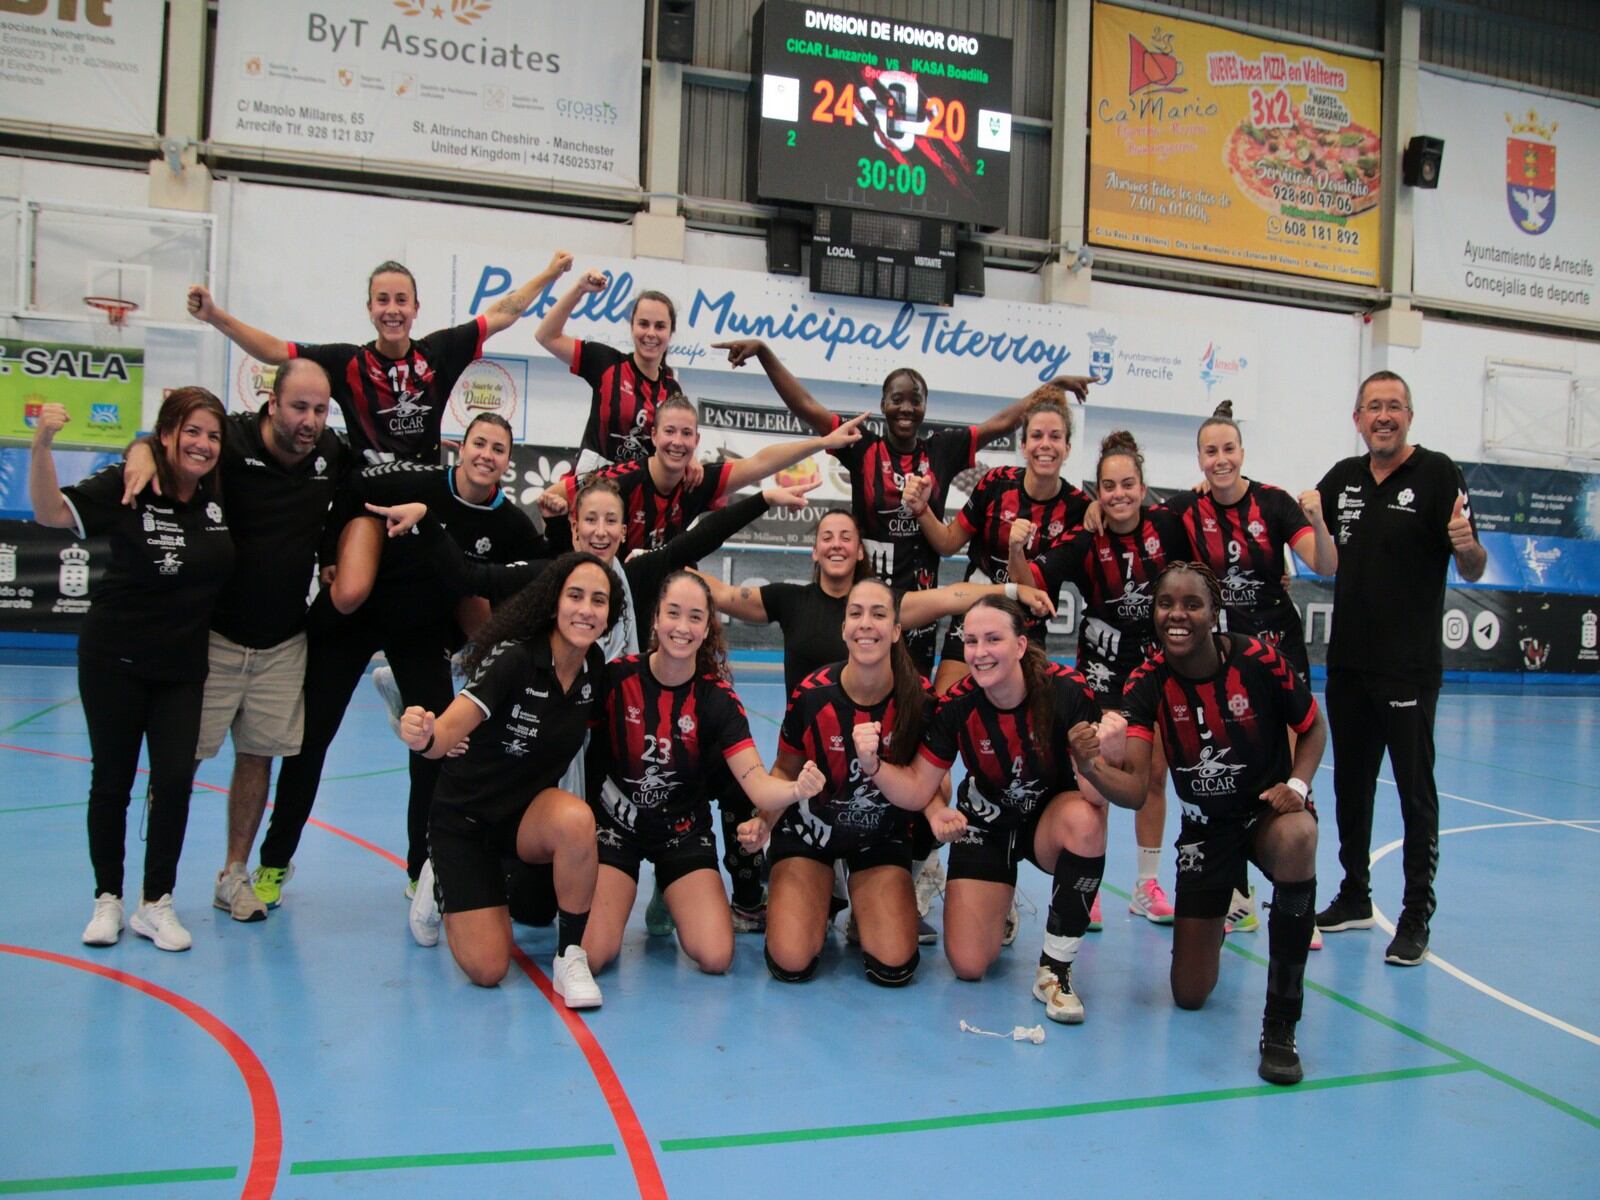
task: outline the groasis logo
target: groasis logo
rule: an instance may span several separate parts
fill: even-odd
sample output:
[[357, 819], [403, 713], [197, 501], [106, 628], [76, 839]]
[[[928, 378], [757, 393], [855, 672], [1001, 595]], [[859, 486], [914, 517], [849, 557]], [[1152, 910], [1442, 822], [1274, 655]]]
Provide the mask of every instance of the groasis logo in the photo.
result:
[[1506, 189], [1508, 210], [1513, 222], [1520, 231], [1532, 235], [1541, 235], [1552, 227], [1555, 219], [1556, 149], [1552, 139], [1558, 127], [1558, 122], [1541, 123], [1535, 110], [1530, 108], [1523, 120], [1516, 120], [1507, 112], [1505, 118], [1512, 131], [1506, 142]]
[[571, 98], [560, 98], [555, 103], [555, 108], [558, 115], [562, 117], [594, 124], [613, 125], [617, 123], [620, 117], [618, 109], [606, 99], [590, 100]]
[[436, 20], [442, 20], [447, 14], [460, 25], [471, 25], [491, 10], [494, 0], [437, 0], [393, 0], [394, 6], [406, 17], [430, 16]]

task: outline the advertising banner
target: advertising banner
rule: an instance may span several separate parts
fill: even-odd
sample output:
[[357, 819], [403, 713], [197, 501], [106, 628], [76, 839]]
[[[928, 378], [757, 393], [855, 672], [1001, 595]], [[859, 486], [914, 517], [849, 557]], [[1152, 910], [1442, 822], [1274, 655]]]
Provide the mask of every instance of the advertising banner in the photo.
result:
[[460, 168], [530, 178], [630, 187], [638, 186], [643, 0], [597, 0], [584, 8], [581, 18], [555, 0], [282, 0], [273, 4], [225, 3], [219, 11], [211, 124], [212, 140], [237, 146]]
[[1501, 532], [1551, 538], [1600, 539], [1600, 475], [1561, 470], [1463, 461], [1460, 465], [1468, 490], [1479, 533]]
[[1519, 318], [1553, 315], [1600, 323], [1600, 293], [1596, 273], [1600, 260], [1600, 113], [1594, 107], [1421, 71], [1418, 83], [1419, 129], [1446, 142], [1438, 188], [1413, 193], [1415, 295], [1495, 307]]
[[39, 410], [46, 402], [66, 405], [70, 419], [55, 440], [63, 447], [123, 447], [140, 431], [144, 366], [143, 349], [110, 349], [92, 346], [0, 339], [0, 440], [31, 442]]
[[89, 606], [88, 593], [93, 572], [108, 559], [110, 545], [104, 537], [77, 542], [68, 531], [43, 528], [30, 521], [0, 520], [0, 628], [26, 632], [76, 633]]
[[1089, 235], [1091, 242], [1172, 256], [1373, 286], [1379, 283], [1381, 164], [1381, 71], [1379, 63], [1184, 20], [1097, 3], [1094, 7], [1090, 126]]
[[156, 135], [163, 53], [164, 5], [161, 0], [120, 0], [116, 3], [35, 3], [0, 4], [0, 111], [8, 120], [134, 135]]
[[[1087, 375], [1102, 381], [1090, 401], [1135, 410], [1205, 417], [1223, 398], [1232, 399], [1238, 418], [1254, 416], [1260, 370], [1257, 334], [1246, 323], [1221, 319], [1202, 324], [1015, 301], [958, 299], [953, 307], [829, 297], [822, 305], [801, 279], [666, 261], [603, 258], [578, 264], [610, 275], [606, 290], [582, 297], [566, 327], [570, 336], [625, 346], [632, 300], [645, 288], [664, 290], [676, 301], [677, 323], [668, 360], [676, 369], [728, 370], [726, 356], [712, 344], [750, 337], [764, 339], [799, 378], [876, 385], [893, 369], [912, 364], [945, 390], [981, 396], [1019, 397], [1061, 373]], [[546, 259], [498, 248], [439, 241], [412, 241], [406, 246], [407, 263], [416, 273], [421, 294], [444, 297], [445, 312], [430, 309], [441, 326], [468, 320], [546, 266]], [[572, 282], [568, 277], [545, 289], [522, 318], [493, 342], [496, 353], [545, 357], [532, 332]]]

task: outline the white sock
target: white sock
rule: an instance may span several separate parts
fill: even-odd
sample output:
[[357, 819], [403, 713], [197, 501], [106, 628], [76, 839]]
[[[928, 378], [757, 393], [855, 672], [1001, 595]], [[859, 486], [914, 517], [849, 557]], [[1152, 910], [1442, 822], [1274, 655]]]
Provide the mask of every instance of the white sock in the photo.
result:
[[1069, 964], [1073, 962], [1083, 938], [1045, 933], [1043, 943], [1043, 949], [1045, 954], [1056, 961]]
[[1160, 846], [1152, 847], [1139, 846], [1137, 850], [1138, 864], [1138, 882], [1157, 878], [1161, 851]]

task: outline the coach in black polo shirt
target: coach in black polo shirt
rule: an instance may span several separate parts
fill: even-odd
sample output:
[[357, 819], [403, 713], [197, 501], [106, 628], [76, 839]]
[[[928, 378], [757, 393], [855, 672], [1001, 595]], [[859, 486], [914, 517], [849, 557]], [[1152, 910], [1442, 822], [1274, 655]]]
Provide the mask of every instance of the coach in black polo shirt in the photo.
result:
[[1381, 370], [1367, 378], [1359, 389], [1353, 419], [1369, 453], [1337, 462], [1318, 485], [1323, 515], [1336, 540], [1338, 557], [1326, 696], [1334, 756], [1334, 782], [1343, 884], [1331, 904], [1317, 916], [1317, 927], [1328, 932], [1373, 926], [1369, 863], [1376, 781], [1385, 749], [1391, 757], [1405, 829], [1403, 908], [1385, 958], [1396, 965], [1417, 965], [1426, 956], [1438, 858], [1438, 799], [1434, 781], [1434, 718], [1442, 678], [1441, 631], [1447, 570], [1452, 557], [1463, 580], [1481, 579], [1488, 559], [1476, 536], [1461, 472], [1447, 456], [1407, 442], [1413, 414], [1410, 388], [1398, 374]]

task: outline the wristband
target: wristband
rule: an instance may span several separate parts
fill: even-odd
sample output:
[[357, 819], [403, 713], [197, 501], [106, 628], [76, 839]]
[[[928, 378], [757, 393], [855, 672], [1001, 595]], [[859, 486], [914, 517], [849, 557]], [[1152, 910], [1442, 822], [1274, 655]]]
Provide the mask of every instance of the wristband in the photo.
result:
[[1019, 591], [1018, 584], [1012, 580], [1004, 584], [1004, 595], [1009, 599], [1013, 601], [1019, 600]]
[[420, 755], [426, 755], [429, 750], [435, 745], [435, 734], [430, 732], [430, 736], [424, 746], [414, 752]]
[[1287, 780], [1285, 785], [1294, 792], [1304, 801], [1309, 798], [1310, 788], [1308, 784], [1297, 778], [1292, 777]]

